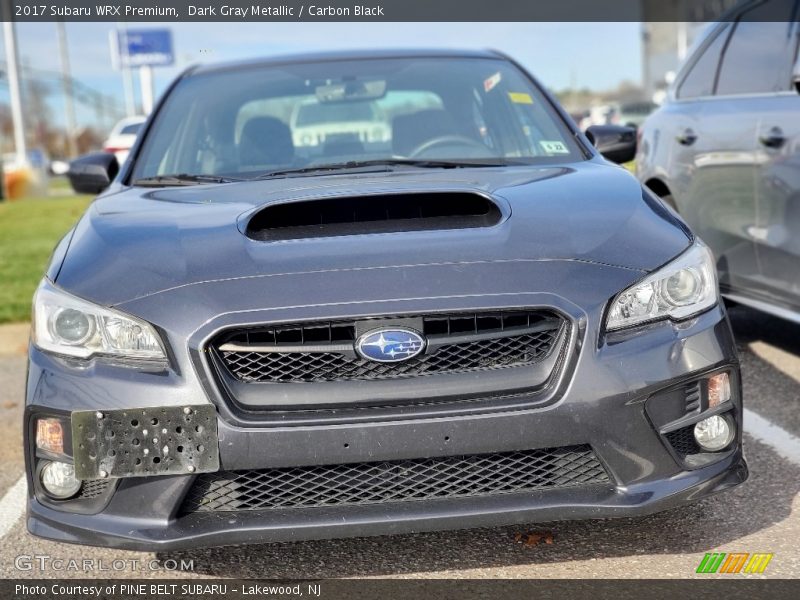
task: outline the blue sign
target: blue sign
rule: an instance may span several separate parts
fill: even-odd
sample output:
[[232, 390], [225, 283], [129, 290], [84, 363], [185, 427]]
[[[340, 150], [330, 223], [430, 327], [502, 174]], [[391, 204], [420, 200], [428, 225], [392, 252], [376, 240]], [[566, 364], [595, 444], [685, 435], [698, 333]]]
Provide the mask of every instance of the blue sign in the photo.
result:
[[129, 67], [152, 66], [166, 66], [174, 64], [174, 54], [171, 31], [167, 29], [131, 29], [118, 32], [119, 54], [121, 65]]

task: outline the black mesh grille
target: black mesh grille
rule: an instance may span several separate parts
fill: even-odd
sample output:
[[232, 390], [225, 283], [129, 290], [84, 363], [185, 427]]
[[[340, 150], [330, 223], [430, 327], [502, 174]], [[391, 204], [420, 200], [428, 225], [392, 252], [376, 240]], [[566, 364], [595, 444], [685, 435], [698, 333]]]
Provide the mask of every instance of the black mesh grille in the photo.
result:
[[300, 381], [307, 382], [361, 379], [375, 379], [451, 372], [516, 365], [531, 363], [548, 354], [556, 335], [556, 330], [537, 333], [441, 346], [432, 353], [419, 356], [401, 363], [378, 363], [333, 352], [309, 353], [232, 352], [222, 351], [222, 357], [230, 370], [239, 380], [261, 382], [285, 382]]
[[103, 495], [108, 489], [111, 484], [110, 480], [106, 479], [104, 480], [88, 480], [83, 482], [81, 486], [78, 498], [83, 499], [91, 499]]
[[[407, 361], [391, 363], [372, 362], [359, 356], [352, 350], [355, 333], [355, 323], [332, 323], [289, 326], [245, 332], [226, 336], [223, 343], [216, 344], [221, 361], [236, 379], [251, 382], [318, 382], [367, 379], [380, 379], [441, 373], [450, 373], [535, 363], [548, 355], [553, 348], [562, 324], [562, 319], [546, 313], [517, 312], [505, 313], [454, 315], [440, 315], [423, 318], [423, 329], [430, 345], [426, 352]], [[248, 346], [259, 346], [257, 351], [247, 350]], [[295, 351], [285, 351], [289, 343]], [[326, 345], [338, 346], [326, 351]]]
[[694, 424], [686, 427], [667, 433], [666, 438], [679, 456], [686, 456], [702, 452], [694, 437]]
[[183, 503], [182, 512], [238, 511], [345, 505], [357, 505], [492, 495], [570, 486], [609, 483], [607, 474], [589, 446], [577, 446], [479, 455], [364, 463], [212, 473], [199, 475]]

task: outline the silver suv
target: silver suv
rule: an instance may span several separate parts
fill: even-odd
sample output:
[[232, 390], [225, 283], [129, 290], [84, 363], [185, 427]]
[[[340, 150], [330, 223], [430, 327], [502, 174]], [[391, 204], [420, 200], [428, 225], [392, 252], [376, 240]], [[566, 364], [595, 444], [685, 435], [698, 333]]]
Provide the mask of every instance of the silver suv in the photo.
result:
[[[772, 0], [748, 3], [727, 21], [712, 26], [690, 55], [676, 79], [663, 106], [644, 122], [637, 154], [637, 174], [640, 180], [681, 214], [716, 254], [722, 292], [727, 298], [800, 323], [800, 66], [798, 54], [800, 0]], [[776, 21], [776, 10], [786, 10], [781, 22]]]

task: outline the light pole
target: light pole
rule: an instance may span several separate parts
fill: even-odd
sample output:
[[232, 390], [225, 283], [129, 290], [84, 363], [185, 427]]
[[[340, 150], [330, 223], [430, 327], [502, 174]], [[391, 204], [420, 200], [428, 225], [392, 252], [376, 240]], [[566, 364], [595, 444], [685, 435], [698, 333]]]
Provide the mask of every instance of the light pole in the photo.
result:
[[76, 128], [76, 121], [74, 103], [74, 92], [72, 82], [65, 25], [63, 21], [59, 21], [56, 23], [58, 34], [58, 41], [62, 72], [62, 85], [65, 98], [65, 115], [67, 150], [68, 158], [74, 158], [76, 155], [75, 134]]
[[10, 15], [5, 13], [10, 8], [10, 3], [3, 2], [3, 22], [6, 58], [12, 121], [14, 130], [14, 140], [17, 163], [21, 164], [25, 162], [27, 153], [25, 131], [22, 109], [17, 52], [17, 43], [15, 27]]
[[122, 75], [125, 104], [125, 116], [134, 116], [137, 112], [135, 102], [133, 77], [131, 68], [128, 64], [127, 47], [128, 49], [127, 28], [127, 24], [123, 22], [118, 22], [116, 29], [111, 31], [109, 36], [111, 49], [112, 62], [115, 69], [119, 69]]

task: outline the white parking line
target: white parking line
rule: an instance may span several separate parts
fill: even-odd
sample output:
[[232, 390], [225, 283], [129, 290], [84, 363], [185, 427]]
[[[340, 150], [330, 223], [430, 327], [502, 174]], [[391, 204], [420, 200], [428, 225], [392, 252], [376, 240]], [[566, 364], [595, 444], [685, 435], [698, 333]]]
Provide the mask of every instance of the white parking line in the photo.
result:
[[752, 436], [757, 440], [762, 443], [769, 446], [779, 454], [788, 460], [800, 466], [800, 438], [795, 436], [761, 416], [748, 409], [744, 409], [744, 431]]
[[27, 493], [27, 484], [25, 476], [22, 476], [7, 492], [0, 501], [0, 538], [4, 537], [12, 528], [24, 512]]

